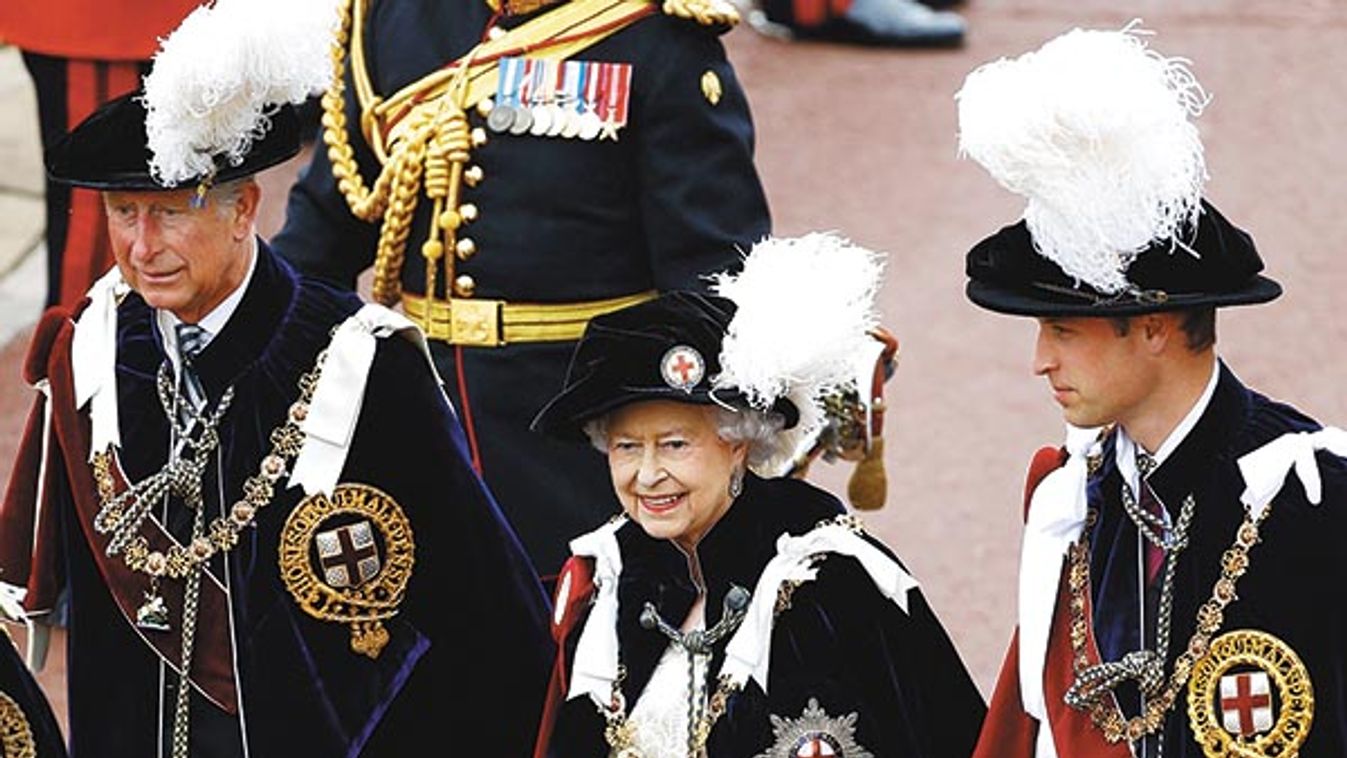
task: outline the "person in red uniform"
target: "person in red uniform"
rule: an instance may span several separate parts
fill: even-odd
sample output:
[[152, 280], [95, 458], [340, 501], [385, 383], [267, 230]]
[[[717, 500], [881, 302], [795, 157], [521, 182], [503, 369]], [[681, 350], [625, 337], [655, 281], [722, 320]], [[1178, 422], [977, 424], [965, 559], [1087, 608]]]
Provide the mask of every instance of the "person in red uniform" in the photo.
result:
[[[42, 143], [44, 151], [105, 102], [135, 89], [161, 37], [167, 34], [198, 4], [197, 0], [12, 0], [0, 4], [0, 40], [18, 47], [36, 90]], [[113, 264], [101, 203], [96, 192], [46, 181], [47, 306], [77, 303], [95, 280]]]

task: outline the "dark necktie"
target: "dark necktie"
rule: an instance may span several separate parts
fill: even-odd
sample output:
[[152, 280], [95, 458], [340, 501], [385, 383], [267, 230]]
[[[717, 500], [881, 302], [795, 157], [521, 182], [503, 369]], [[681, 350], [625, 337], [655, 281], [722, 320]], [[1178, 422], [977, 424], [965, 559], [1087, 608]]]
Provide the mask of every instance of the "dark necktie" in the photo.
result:
[[204, 349], [206, 341], [206, 331], [198, 325], [182, 323], [175, 327], [180, 366], [181, 398], [190, 403], [190, 408], [182, 408], [180, 414], [184, 424], [190, 428], [192, 419], [197, 415], [193, 411], [199, 411], [205, 406], [206, 398], [204, 387], [195, 369], [194, 359]]
[[[1137, 460], [1139, 472], [1139, 503], [1143, 511], [1154, 517], [1157, 524], [1165, 524], [1166, 520], [1164, 510], [1147, 481], [1147, 477], [1157, 467], [1154, 459], [1148, 455], [1138, 453]], [[1158, 578], [1165, 561], [1165, 550], [1149, 540], [1143, 540], [1145, 544], [1145, 557], [1146, 587], [1152, 587]], [[1167, 535], [1168, 528], [1160, 528], [1155, 530], [1162, 535]]]

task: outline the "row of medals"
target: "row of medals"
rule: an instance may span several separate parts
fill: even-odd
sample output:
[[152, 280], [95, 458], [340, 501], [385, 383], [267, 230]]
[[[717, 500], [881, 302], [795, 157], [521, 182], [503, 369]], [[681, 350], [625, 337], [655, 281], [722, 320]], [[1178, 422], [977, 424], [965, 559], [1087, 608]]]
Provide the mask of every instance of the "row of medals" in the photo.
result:
[[563, 100], [552, 103], [538, 103], [526, 106], [495, 102], [489, 109], [486, 120], [488, 128], [497, 133], [553, 137], [574, 138], [590, 141], [611, 135], [616, 138], [611, 129], [605, 129], [605, 123], [592, 106], [581, 113]]

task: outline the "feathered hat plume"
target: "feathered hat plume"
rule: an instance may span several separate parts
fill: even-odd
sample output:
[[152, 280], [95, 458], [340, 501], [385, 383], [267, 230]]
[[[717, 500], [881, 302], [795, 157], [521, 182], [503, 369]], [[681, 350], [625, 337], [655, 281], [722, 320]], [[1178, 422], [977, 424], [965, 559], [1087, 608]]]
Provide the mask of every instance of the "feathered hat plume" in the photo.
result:
[[329, 51], [338, 20], [336, 0], [220, 0], [197, 8], [163, 41], [144, 83], [147, 139], [153, 157], [150, 169], [156, 180], [167, 186], [211, 176], [217, 156], [236, 166], [242, 161], [255, 141], [265, 135], [269, 127], [269, 116], [280, 103], [298, 104], [327, 88], [332, 72]]
[[1137, 255], [1159, 241], [1182, 247], [1182, 231], [1196, 227], [1206, 170], [1199, 133], [1191, 118], [1199, 115], [1209, 99], [1182, 59], [1165, 57], [1146, 47], [1145, 32], [1134, 23], [1119, 31], [1073, 30], [1018, 58], [997, 60], [970, 73], [958, 95], [961, 152], [978, 162], [1003, 186], [1029, 200], [1023, 215], [1038, 252], [1060, 266], [1065, 273], [1109, 295], [1129, 289], [1125, 272]]
[[[793, 239], [766, 239], [753, 247], [739, 273], [723, 273], [714, 277], [712, 291], [735, 302], [737, 308], [726, 332], [720, 356], [721, 373], [713, 379], [716, 386], [737, 388], [755, 408], [768, 409], [780, 398], [787, 398], [799, 409], [799, 423], [783, 433], [791, 438], [781, 448], [788, 455], [801, 441], [814, 435], [825, 421], [820, 401], [823, 395], [855, 384], [855, 356], [865, 351], [873, 340], [867, 333], [880, 323], [876, 305], [883, 269], [882, 255], [855, 245], [835, 234], [812, 233]], [[778, 469], [784, 461], [768, 461], [764, 468]]]

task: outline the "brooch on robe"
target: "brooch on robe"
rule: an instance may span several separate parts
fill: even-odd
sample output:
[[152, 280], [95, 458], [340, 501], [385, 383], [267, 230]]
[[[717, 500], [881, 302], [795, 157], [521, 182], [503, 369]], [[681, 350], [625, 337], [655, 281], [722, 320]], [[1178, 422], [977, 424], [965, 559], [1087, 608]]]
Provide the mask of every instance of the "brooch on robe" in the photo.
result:
[[1206, 655], [1195, 664], [1188, 687], [1188, 709], [1190, 725], [1207, 758], [1223, 758], [1237, 756], [1274, 756], [1294, 758], [1308, 735], [1313, 718], [1314, 694], [1308, 671], [1296, 653], [1282, 640], [1265, 632], [1254, 630], [1235, 630], [1214, 639]]
[[288, 591], [307, 614], [319, 620], [351, 625], [351, 647], [354, 652], [376, 659], [390, 638], [382, 622], [397, 614], [413, 569], [415, 547], [411, 525], [399, 504], [386, 493], [368, 484], [339, 484], [329, 496], [319, 493], [307, 496], [294, 508], [283, 527], [279, 549], [280, 574]]
[[770, 716], [776, 742], [766, 751], [755, 758], [874, 758], [873, 754], [861, 747], [855, 740], [855, 725], [859, 715], [854, 712], [839, 718], [830, 717], [820, 706], [816, 698], [810, 698], [800, 718], [780, 717], [774, 714]]

